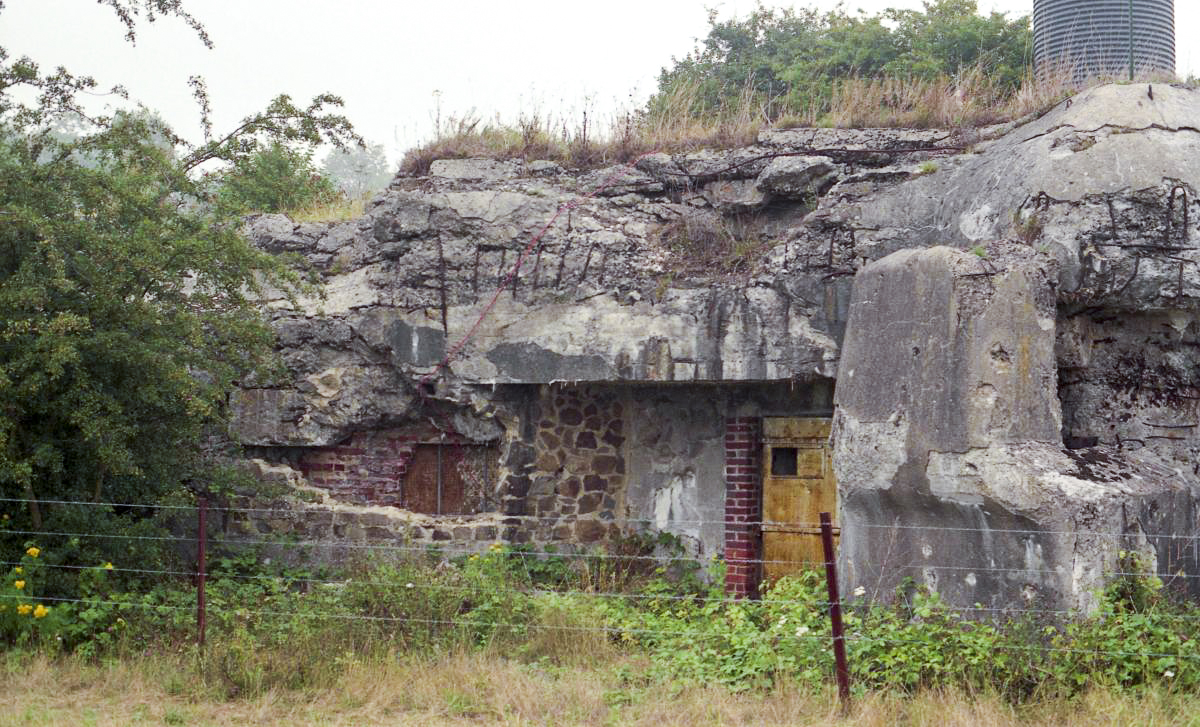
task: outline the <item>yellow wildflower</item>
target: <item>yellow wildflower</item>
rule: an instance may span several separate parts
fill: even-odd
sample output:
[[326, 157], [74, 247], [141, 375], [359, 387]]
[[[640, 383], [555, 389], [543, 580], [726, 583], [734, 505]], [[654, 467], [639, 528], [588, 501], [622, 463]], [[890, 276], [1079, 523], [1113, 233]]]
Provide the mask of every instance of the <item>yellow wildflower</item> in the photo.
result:
[[16, 589], [20, 590], [24, 588], [25, 584], [25, 580], [16, 580], [13, 585]]
[[41, 552], [39, 548], [35, 547], [29, 547], [26, 552], [30, 557], [37, 558]]
[[504, 543], [496, 542], [490, 545], [489, 549], [494, 552], [499, 551], [504, 549]]
[[33, 615], [35, 619], [39, 619], [45, 617], [49, 612], [49, 608], [39, 603], [33, 611]]
[[32, 610], [32, 606], [28, 604], [21, 604], [17, 606], [17, 611], [19, 615], [25, 615], [29, 614]]
[[105, 562], [102, 567], [106, 570], [113, 570], [114, 568], [113, 564], [110, 562]]
[[19, 575], [23, 573], [23, 569], [21, 566], [17, 566], [12, 569], [14, 573]]

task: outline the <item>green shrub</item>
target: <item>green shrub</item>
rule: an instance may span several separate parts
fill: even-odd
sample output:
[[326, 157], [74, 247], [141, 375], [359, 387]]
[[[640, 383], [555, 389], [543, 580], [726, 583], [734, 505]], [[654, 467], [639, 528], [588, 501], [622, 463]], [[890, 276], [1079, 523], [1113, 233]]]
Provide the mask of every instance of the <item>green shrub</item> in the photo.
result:
[[[994, 620], [989, 612], [949, 608], [936, 593], [908, 584], [890, 605], [851, 600], [843, 606], [848, 660], [855, 688], [915, 691], [926, 689], [953, 688], [997, 693], [1017, 702], [1035, 696], [1071, 696], [1092, 683], [1127, 688], [1159, 682], [1191, 689], [1200, 679], [1200, 657], [1191, 646], [1200, 635], [1200, 612], [1193, 606], [1168, 605], [1159, 594], [1161, 587], [1153, 578], [1127, 577], [1115, 580], [1104, 592], [1100, 610], [1091, 617], [1059, 623], [1029, 618]], [[600, 608], [617, 641], [647, 650], [660, 677], [697, 683], [721, 683], [734, 688], [764, 688], [786, 679], [815, 688], [832, 678], [833, 661], [823, 576], [813, 571], [780, 579], [767, 590], [760, 601], [726, 599], [717, 585], [705, 596], [677, 596], [665, 582], [644, 589], [642, 600], [612, 598]], [[1135, 565], [1124, 564], [1125, 572], [1137, 572]]]
[[276, 142], [237, 162], [221, 175], [218, 200], [223, 208], [239, 212], [283, 212], [328, 204], [341, 196], [335, 184], [314, 167], [311, 153], [293, 149], [281, 143]]

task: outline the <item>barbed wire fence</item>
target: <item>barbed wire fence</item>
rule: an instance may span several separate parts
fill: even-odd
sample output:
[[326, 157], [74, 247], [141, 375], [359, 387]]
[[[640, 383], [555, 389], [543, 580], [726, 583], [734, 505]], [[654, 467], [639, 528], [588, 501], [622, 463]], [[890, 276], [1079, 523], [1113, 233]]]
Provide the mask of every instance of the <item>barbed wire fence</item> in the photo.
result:
[[[75, 539], [163, 545], [181, 554], [185, 567], [144, 567], [122, 563], [101, 566], [134, 579], [170, 579], [194, 589], [195, 604], [163, 603], [136, 597], [149, 593], [126, 593], [117, 598], [64, 593], [38, 596], [8, 592], [0, 594], [0, 605], [33, 602], [82, 608], [100, 606], [122, 609], [150, 609], [182, 619], [194, 615], [195, 641], [203, 646], [209, 627], [206, 587], [211, 559], [270, 550], [284, 554], [305, 551], [310, 563], [335, 563], [340, 558], [370, 555], [383, 561], [436, 563], [452, 569], [500, 544], [502, 557], [525, 568], [548, 562], [629, 567], [639, 565], [646, 571], [681, 563], [700, 572], [713, 563], [713, 558], [677, 552], [621, 552], [599, 547], [558, 547], [550, 543], [510, 545], [500, 540], [489, 542], [416, 544], [402, 540], [296, 540], [265, 535], [236, 537], [222, 530], [237, 515], [295, 517], [293, 507], [244, 507], [213, 505], [201, 498], [194, 505], [41, 500], [37, 504], [94, 513], [132, 510], [147, 513], [170, 513], [173, 517], [172, 531], [155, 534], [112, 533], [87, 530], [37, 530], [14, 527], [0, 529], [12, 542], [31, 543], [42, 549], [40, 567], [69, 573], [94, 570], [98, 564], [52, 558], [55, 545]], [[768, 588], [759, 600], [765, 606], [819, 608], [830, 623], [829, 633], [797, 633], [788, 637], [800, 642], [827, 643], [842, 697], [849, 698], [845, 645], [884, 642], [897, 646], [919, 643], [896, 635], [847, 634], [841, 624], [841, 608], [862, 605], [862, 598], [848, 598], [838, 590], [831, 521], [826, 517], [811, 525], [823, 534], [824, 564], [762, 558], [748, 560], [756, 566], [825, 567], [826, 600], [785, 598]], [[293, 610], [245, 605], [236, 609], [239, 617], [361, 622], [434, 628], [524, 628], [530, 624], [514, 619], [478, 619], [462, 613], [445, 619], [412, 614], [377, 615], [342, 611]], [[350, 585], [385, 588], [398, 585], [393, 581], [379, 580], [369, 568], [321, 578], [310, 573], [236, 572], [221, 568], [219, 578], [235, 582], [269, 584], [278, 589], [340, 588]], [[744, 598], [712, 589], [701, 592], [644, 592], [637, 589], [574, 588], [570, 592], [576, 598], [618, 601], [632, 606], [678, 602], [718, 607], [746, 602]], [[1060, 622], [1082, 615], [1064, 608], [940, 604], [940, 610], [969, 620], [1025, 617]], [[594, 625], [550, 624], [538, 627], [568, 633], [591, 633], [614, 639], [628, 637], [714, 639], [712, 631], [655, 628], [599, 623]], [[1184, 653], [1166, 654], [1152, 650], [1078, 649], [1065, 646], [1008, 644], [996, 648], [1029, 653], [1074, 653], [1095, 657], [1181, 658], [1200, 667], [1200, 652], [1194, 645]], [[431, 599], [438, 594], [471, 593], [472, 587], [450, 583], [414, 581], [405, 585], [415, 596]], [[919, 573], [931, 568], [954, 572], [984, 569], [955, 563], [922, 561], [894, 565], [893, 573]], [[1196, 579], [1200, 574], [1115, 569], [1108, 578]], [[982, 529], [948, 526], [871, 525], [870, 529], [962, 532]], [[1055, 570], [996, 565], [986, 569], [1001, 575], [1057, 574]], [[1067, 531], [1014, 529], [988, 531], [992, 535], [1016, 535], [1077, 534]], [[631, 519], [624, 524], [634, 532], [653, 532], [650, 519]], [[20, 553], [2, 553], [0, 565], [8, 570], [21, 567]], [[33, 501], [20, 498], [0, 498], [4, 510], [27, 508]], [[1189, 625], [1200, 623], [1198, 612], [1185, 612], [1169, 616]], [[1161, 536], [1193, 545], [1200, 534]], [[1124, 540], [1126, 533], [1087, 533], [1088, 537]], [[695, 525], [724, 525], [724, 520], [695, 520]], [[531, 591], [555, 591], [553, 585], [529, 585]], [[513, 516], [532, 522], [544, 519], [538, 516]], [[768, 520], [757, 525], [779, 525]]]

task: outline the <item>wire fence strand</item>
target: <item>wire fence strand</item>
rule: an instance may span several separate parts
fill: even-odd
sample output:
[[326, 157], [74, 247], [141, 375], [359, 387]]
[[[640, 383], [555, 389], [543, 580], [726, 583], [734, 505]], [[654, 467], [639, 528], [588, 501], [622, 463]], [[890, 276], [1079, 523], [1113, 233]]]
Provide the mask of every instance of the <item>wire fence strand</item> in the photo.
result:
[[[1123, 539], [1144, 536], [1153, 539], [1178, 540], [1200, 543], [1200, 526], [1193, 533], [1158, 533], [1144, 534], [1139, 532], [1016, 528], [996, 528], [976, 526], [914, 525], [895, 523], [855, 523], [853, 527], [873, 531], [970, 532], [998, 535], [1057, 536]], [[781, 528], [818, 531], [821, 523], [752, 519], [737, 516], [705, 519], [632, 517], [614, 518], [611, 522], [623, 525], [652, 525], [661, 530], [688, 526], [733, 528]], [[481, 524], [502, 526], [533, 522], [562, 523], [565, 517], [559, 515], [524, 515], [487, 512], [451, 516], [406, 512], [405, 516], [397, 517], [394, 524], [427, 527], [462, 524]], [[50, 504], [63, 506], [102, 507], [128, 509], [152, 509], [195, 512], [199, 505], [166, 505], [150, 503], [128, 503], [18, 498], [0, 498], [0, 502], [19, 504]], [[302, 516], [312, 513], [328, 514], [333, 510], [298, 501], [289, 507], [239, 507], [210, 504], [205, 508], [211, 513], [268, 514]], [[575, 516], [576, 522], [590, 518]], [[375, 513], [378, 507], [363, 508]]]
[[[629, 635], [725, 640], [730, 637], [726, 634], [710, 630], [684, 629], [655, 629], [633, 626], [584, 626], [568, 624], [509, 622], [465, 618], [447, 619], [434, 619], [409, 616], [395, 616], [290, 610], [239, 608], [230, 612], [237, 617], [274, 617], [363, 622], [491, 629], [562, 631], [576, 633], [597, 633], [615, 636]], [[1092, 656], [1183, 659], [1200, 663], [1200, 653], [1176, 653], [1106, 649], [1084, 649], [1051, 645], [993, 644], [989, 648], [1030, 653], [1065, 653]], [[100, 605], [121, 608], [137, 608], [165, 612], [192, 612], [194, 607], [136, 601], [56, 597], [42, 597], [36, 600], [62, 604]], [[892, 636], [873, 636], [853, 633], [844, 637], [845, 642], [853, 644], [929, 646], [927, 642]], [[798, 633], [786, 631], [774, 638], [798, 642], [813, 641], [825, 643], [829, 637], [811, 632]], [[0, 594], [0, 600], [15, 601], [30, 601], [17, 595]]]

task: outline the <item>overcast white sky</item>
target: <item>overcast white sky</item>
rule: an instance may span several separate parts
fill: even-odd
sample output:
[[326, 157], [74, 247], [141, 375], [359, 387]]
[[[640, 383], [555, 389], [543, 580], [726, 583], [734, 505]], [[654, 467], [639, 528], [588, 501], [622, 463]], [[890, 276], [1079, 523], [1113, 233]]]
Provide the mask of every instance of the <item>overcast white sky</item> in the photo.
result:
[[[140, 28], [136, 47], [123, 42], [123, 28], [109, 10], [90, 0], [6, 0], [0, 15], [0, 43], [14, 55], [28, 55], [46, 66], [65, 65], [71, 72], [92, 74], [104, 85], [120, 83], [187, 135], [198, 136], [197, 115], [186, 80], [195, 73], [207, 79], [218, 129], [227, 128], [283, 91], [302, 101], [327, 90], [347, 100], [346, 113], [368, 139], [384, 144], [392, 157], [428, 137], [438, 105], [443, 116], [475, 110], [484, 117], [535, 112], [576, 120], [586, 105], [596, 114], [611, 118], [614, 109], [639, 105], [653, 89], [657, 72], [675, 56], [685, 55], [708, 30], [706, 5], [716, 8], [722, 17], [744, 16], [756, 6], [756, 0], [727, 0], [707, 3], [684, 0], [604, 0], [594, 3], [544, 0], [188, 0], [183, 4], [208, 27], [216, 48], [208, 51], [181, 22], [169, 18]], [[1178, 72], [1200, 75], [1200, 2], [1176, 2]], [[920, 7], [920, 0], [850, 0], [845, 7], [874, 13], [886, 7]], [[1032, 0], [979, 0], [980, 9], [1023, 14], [1032, 13]], [[769, 7], [835, 7], [835, 0], [796, 3], [763, 1]]]

